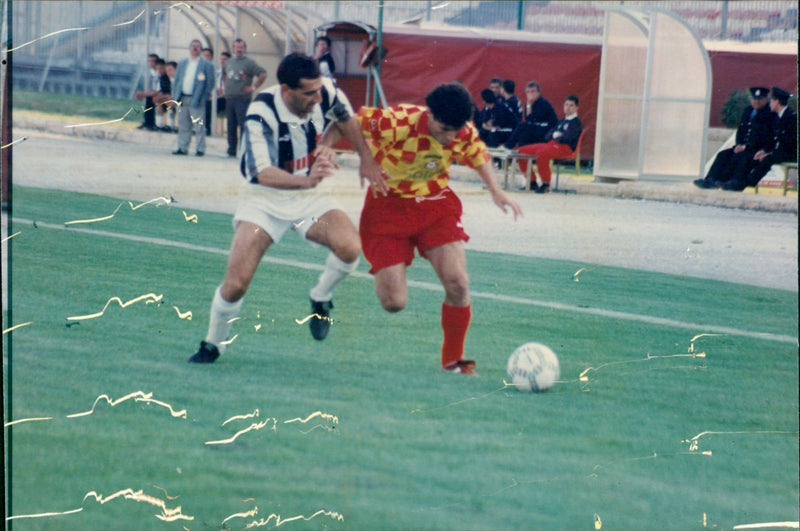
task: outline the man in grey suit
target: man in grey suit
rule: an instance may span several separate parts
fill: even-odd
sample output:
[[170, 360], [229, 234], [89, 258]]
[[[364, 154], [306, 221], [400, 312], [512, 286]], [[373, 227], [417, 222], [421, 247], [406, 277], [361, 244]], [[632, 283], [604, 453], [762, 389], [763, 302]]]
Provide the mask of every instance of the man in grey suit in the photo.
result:
[[172, 86], [172, 98], [179, 104], [178, 119], [178, 149], [172, 153], [176, 155], [187, 155], [193, 131], [197, 137], [196, 146], [196, 156], [203, 156], [205, 151], [205, 128], [204, 124], [205, 110], [205, 103], [214, 89], [215, 81], [213, 64], [201, 57], [202, 45], [200, 41], [196, 39], [191, 41], [189, 49], [190, 57], [179, 62], [174, 82]]

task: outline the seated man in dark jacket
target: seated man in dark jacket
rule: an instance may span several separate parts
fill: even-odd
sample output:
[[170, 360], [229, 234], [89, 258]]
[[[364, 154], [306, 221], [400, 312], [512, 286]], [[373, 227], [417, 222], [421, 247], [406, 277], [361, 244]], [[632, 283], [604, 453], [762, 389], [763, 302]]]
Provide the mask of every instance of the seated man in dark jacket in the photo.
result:
[[728, 181], [745, 182], [750, 171], [756, 164], [754, 157], [757, 152], [761, 150], [770, 149], [773, 139], [773, 114], [767, 104], [768, 89], [763, 87], [751, 87], [750, 92], [750, 101], [751, 105], [744, 110], [736, 134], [736, 146], [720, 151], [705, 178], [693, 181], [695, 185], [703, 189], [720, 188]]
[[[519, 148], [520, 153], [538, 156], [536, 163], [536, 168], [542, 181], [542, 185], [538, 186], [533, 173], [531, 179], [531, 190], [541, 193], [548, 191], [551, 178], [551, 172], [549, 164], [552, 159], [564, 158], [572, 156], [576, 148], [582, 132], [582, 124], [577, 114], [579, 102], [578, 97], [570, 94], [565, 100], [564, 107], [565, 118], [558, 122], [555, 128], [551, 129], [546, 136], [547, 142], [526, 145]], [[527, 161], [519, 160], [520, 169], [524, 173], [527, 168]]]
[[756, 163], [747, 176], [746, 181], [728, 181], [722, 188], [726, 190], [740, 191], [749, 186], [755, 186], [768, 172], [773, 164], [778, 164], [784, 162], [797, 162], [797, 113], [787, 105], [791, 95], [784, 90], [774, 86], [771, 93], [769, 105], [774, 115], [774, 133], [771, 147], [757, 151], [753, 158]]
[[516, 117], [513, 114], [504, 104], [498, 102], [493, 92], [489, 89], [483, 89], [481, 96], [485, 103], [484, 109], [479, 114], [479, 123], [477, 124], [480, 137], [488, 147], [497, 147], [504, 143], [512, 133], [517, 123]]
[[531, 81], [525, 86], [526, 102], [524, 109], [524, 121], [520, 122], [510, 137], [505, 143], [505, 147], [511, 149], [523, 145], [546, 142], [546, 134], [559, 122], [556, 113], [549, 101], [541, 96], [541, 88], [537, 81]]

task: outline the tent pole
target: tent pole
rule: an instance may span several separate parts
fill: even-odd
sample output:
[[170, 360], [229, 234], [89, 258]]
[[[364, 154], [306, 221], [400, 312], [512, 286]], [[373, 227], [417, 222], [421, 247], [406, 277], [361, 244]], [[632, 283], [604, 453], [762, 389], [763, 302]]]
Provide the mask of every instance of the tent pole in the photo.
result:
[[382, 28], [383, 22], [384, 0], [379, 0], [378, 4], [378, 17], [377, 38], [376, 42], [377, 46], [377, 61], [374, 74], [375, 79], [373, 97], [373, 101], [377, 107], [379, 100], [379, 92], [378, 88], [380, 84], [380, 77], [382, 57]]

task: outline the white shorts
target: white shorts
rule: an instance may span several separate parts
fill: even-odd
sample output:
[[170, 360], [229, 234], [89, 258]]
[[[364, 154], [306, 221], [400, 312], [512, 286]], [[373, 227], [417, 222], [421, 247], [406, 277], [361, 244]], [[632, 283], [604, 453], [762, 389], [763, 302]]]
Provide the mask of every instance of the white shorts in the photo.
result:
[[305, 240], [308, 231], [314, 223], [326, 213], [332, 210], [340, 209], [336, 201], [329, 195], [312, 190], [281, 190], [248, 183], [243, 186], [241, 198], [233, 219], [234, 229], [243, 221], [253, 223], [267, 233], [275, 244], [279, 242], [288, 229], [293, 229]]

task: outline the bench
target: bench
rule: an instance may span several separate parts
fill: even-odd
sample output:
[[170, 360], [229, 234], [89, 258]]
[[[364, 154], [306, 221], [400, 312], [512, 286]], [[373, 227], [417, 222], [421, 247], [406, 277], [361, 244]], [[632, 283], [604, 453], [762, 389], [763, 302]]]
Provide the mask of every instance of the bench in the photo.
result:
[[[793, 186], [789, 188], [789, 182], [788, 178], [790, 169], [798, 170], [798, 162], [782, 162], [784, 163], [774, 164], [771, 169], [777, 171], [781, 176], [781, 186], [783, 195], [787, 196], [787, 190], [791, 190], [798, 191], [798, 184], [796, 179]], [[770, 187], [772, 181], [765, 181], [766, 175], [755, 187], [755, 193], [758, 194], [759, 188], [761, 186], [766, 187]]]
[[500, 159], [504, 178], [503, 185], [504, 190], [509, 190], [509, 178], [515, 172], [514, 167], [514, 163], [518, 160], [529, 160], [525, 174], [526, 180], [526, 189], [530, 186], [532, 167], [534, 162], [538, 159], [538, 155], [527, 155], [515, 151], [511, 151], [501, 148], [486, 148], [492, 158]]

